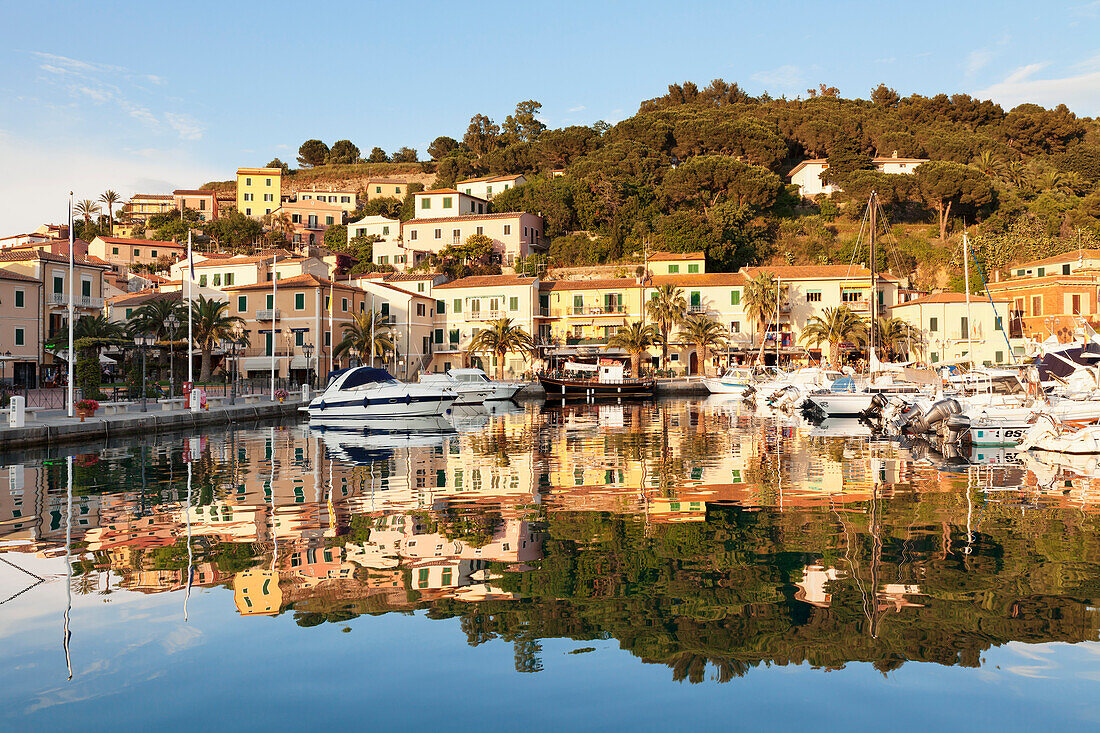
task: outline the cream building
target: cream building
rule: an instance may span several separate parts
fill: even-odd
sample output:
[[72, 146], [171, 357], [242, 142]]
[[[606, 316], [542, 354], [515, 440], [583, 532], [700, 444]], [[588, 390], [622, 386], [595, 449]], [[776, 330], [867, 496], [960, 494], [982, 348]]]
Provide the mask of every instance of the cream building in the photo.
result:
[[705, 253], [701, 251], [684, 253], [656, 252], [647, 259], [649, 272], [654, 275], [700, 274], [706, 272], [705, 259]]
[[421, 220], [428, 219], [456, 217], [487, 213], [488, 203], [482, 198], [465, 194], [453, 189], [437, 189], [414, 194], [414, 217]]
[[[791, 182], [799, 186], [801, 195], [806, 198], [811, 198], [820, 194], [829, 195], [841, 189], [832, 184], [823, 184], [821, 174], [828, 169], [828, 162], [824, 159], [810, 159], [800, 162], [788, 175]], [[919, 165], [928, 161], [928, 159], [906, 158], [899, 158], [896, 152], [890, 157], [876, 157], [872, 161], [875, 170], [888, 174], [912, 174]]]
[[176, 262], [186, 255], [186, 246], [175, 242], [126, 238], [97, 236], [89, 245], [88, 251], [90, 255], [110, 263], [120, 275], [126, 275], [134, 264], [155, 265], [164, 257]]
[[517, 258], [544, 251], [550, 242], [543, 237], [544, 225], [543, 217], [523, 212], [469, 215], [444, 218], [412, 219], [402, 223], [400, 241], [377, 243], [374, 248], [375, 264], [389, 264], [401, 270], [416, 266], [430, 253], [437, 253], [445, 247], [464, 244], [469, 237], [476, 234], [487, 236], [492, 240], [495, 255], [503, 266], [513, 267]]
[[43, 318], [42, 282], [38, 278], [16, 272], [0, 269], [0, 383], [33, 388], [37, 386], [37, 379], [42, 356], [39, 347]]
[[395, 241], [400, 238], [401, 228], [400, 220], [387, 218], [381, 215], [369, 215], [347, 225], [347, 234], [349, 243], [354, 237], [377, 236], [379, 242]]
[[[495, 375], [495, 357], [489, 354], [466, 354], [472, 336], [495, 320], [507, 318], [533, 336], [536, 334], [535, 321], [539, 283], [537, 279], [512, 275], [470, 276], [434, 286], [433, 291], [437, 301], [434, 335], [434, 352], [430, 367], [432, 372], [444, 372], [452, 368], [467, 366], [479, 366], [491, 375]], [[520, 375], [527, 370], [529, 362], [522, 355], [509, 354], [505, 366], [505, 375], [511, 377]]]
[[521, 174], [506, 176], [489, 176], [466, 179], [456, 183], [456, 189], [464, 194], [482, 199], [486, 201], [491, 201], [495, 195], [525, 184], [527, 179]]
[[369, 179], [364, 187], [365, 194], [368, 201], [383, 198], [395, 198], [402, 201], [408, 192], [408, 182], [400, 179], [395, 179], [377, 178], [379, 179]]
[[937, 293], [893, 306], [889, 315], [902, 319], [919, 331], [924, 343], [919, 351], [930, 365], [968, 360], [981, 365], [1010, 364], [1015, 347], [1023, 347], [1025, 340], [1021, 338], [1009, 339], [1005, 328], [1011, 303], [1010, 298], [1004, 297], [991, 303], [989, 299], [973, 296], [968, 310], [965, 295], [961, 293]]

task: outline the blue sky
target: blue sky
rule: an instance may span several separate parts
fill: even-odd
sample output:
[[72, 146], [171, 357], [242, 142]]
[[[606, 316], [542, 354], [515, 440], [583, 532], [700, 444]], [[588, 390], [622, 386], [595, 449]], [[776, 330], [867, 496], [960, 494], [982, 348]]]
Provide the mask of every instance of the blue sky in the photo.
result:
[[821, 82], [839, 87], [844, 96], [866, 96], [879, 81], [907, 93], [965, 92], [994, 99], [1008, 108], [1026, 100], [1050, 106], [1063, 101], [1080, 115], [1100, 116], [1100, 0], [1052, 2], [898, 3], [572, 2], [553, 3], [346, 3], [192, 3], [176, 6], [42, 2], [5, 4], [6, 41], [0, 51], [0, 161], [0, 235], [63, 219], [68, 190], [85, 199], [111, 187], [122, 193], [161, 192], [231, 177], [237, 165], [261, 165], [276, 156], [291, 162], [305, 138], [350, 139], [366, 153], [372, 146], [424, 148], [439, 133], [460, 138], [472, 114], [485, 113], [500, 122], [520, 100], [539, 99], [547, 125], [615, 121], [633, 114], [641, 100], [662, 94], [670, 82], [721, 77], [756, 93], [797, 96]]

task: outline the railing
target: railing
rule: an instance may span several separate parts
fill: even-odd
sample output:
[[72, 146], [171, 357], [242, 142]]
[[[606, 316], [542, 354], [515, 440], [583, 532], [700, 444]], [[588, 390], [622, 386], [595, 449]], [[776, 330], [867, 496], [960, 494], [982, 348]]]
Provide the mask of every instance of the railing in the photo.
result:
[[551, 315], [549, 307], [543, 307], [539, 306], [538, 316], [541, 317], [547, 318]]
[[615, 305], [599, 307], [598, 306], [590, 309], [590, 313], [594, 315], [619, 315], [626, 314], [627, 310], [625, 306], [620, 304]]
[[261, 309], [256, 312], [257, 321], [266, 321], [279, 320], [281, 317], [281, 313], [280, 309]]
[[[74, 299], [74, 307], [102, 309], [105, 299], [96, 297], [77, 295]], [[51, 293], [47, 295], [49, 305], [56, 305], [67, 306], [69, 301], [67, 293]]]
[[706, 313], [706, 306], [699, 304], [690, 304], [688, 307], [688, 312], [693, 314]]
[[465, 313], [465, 320], [468, 321], [494, 320], [498, 320], [502, 318], [507, 317], [505, 312], [501, 310], [488, 310], [486, 311], [469, 311]]
[[861, 300], [854, 301], [849, 301], [842, 303], [851, 310], [858, 313], [863, 312], [868, 312], [870, 309], [870, 305], [869, 301]]

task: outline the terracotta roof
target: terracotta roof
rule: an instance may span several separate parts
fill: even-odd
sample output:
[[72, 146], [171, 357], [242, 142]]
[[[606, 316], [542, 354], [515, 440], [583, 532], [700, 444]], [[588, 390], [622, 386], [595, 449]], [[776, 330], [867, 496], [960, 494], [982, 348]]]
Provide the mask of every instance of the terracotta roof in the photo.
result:
[[[891, 162], [900, 163], [914, 163], [918, 164], [930, 161], [929, 159], [888, 157], [877, 157], [872, 159], [872, 164], [882, 164]], [[788, 178], [810, 165], [820, 165], [827, 166], [827, 159], [808, 159], [801, 162], [797, 165], [788, 173]]]
[[529, 285], [538, 282], [534, 279], [522, 275], [496, 275], [470, 276], [436, 286], [435, 289], [444, 289], [478, 287], [493, 287]]
[[185, 248], [186, 245], [171, 241], [107, 237], [100, 236], [99, 239], [108, 243], [115, 244], [130, 245], [153, 246], [180, 248]]
[[178, 189], [173, 192], [173, 196], [216, 196], [216, 192], [212, 190], [196, 189], [192, 190], [184, 189]]
[[520, 177], [523, 177], [523, 174], [513, 174], [515, 175], [493, 176], [484, 176], [465, 179], [456, 183], [456, 185], [461, 185], [465, 183], [504, 181], [512, 181]]
[[670, 261], [693, 260], [698, 260], [705, 259], [705, 252], [701, 251], [684, 253], [660, 252], [656, 252], [649, 257], [649, 262], [660, 261]]
[[685, 287], [695, 286], [699, 287], [714, 286], [743, 286], [748, 284], [748, 278], [740, 273], [697, 273], [695, 274], [683, 274], [655, 275], [651, 277], [647, 285], [656, 286], [670, 284]]
[[[903, 302], [889, 307], [892, 308], [897, 308], [915, 305], [930, 304], [963, 303], [967, 302], [965, 293], [944, 292], [927, 295], [904, 303]], [[971, 301], [973, 304], [980, 305], [984, 303], [988, 303], [988, 299], [979, 295], [971, 294]], [[1004, 303], [1011, 302], [1010, 298], [1005, 297], [1000, 299], [994, 299], [995, 302]]]
[[246, 175], [250, 174], [255, 175], [282, 175], [282, 170], [279, 168], [237, 168], [237, 175]]
[[367, 184], [375, 183], [392, 184], [398, 184], [405, 185], [409, 182], [401, 179], [381, 178], [372, 178], [367, 180]]
[[0, 269], [0, 279], [27, 282], [41, 283], [42, 281], [38, 278], [2, 269]]
[[635, 278], [614, 278], [612, 279], [572, 280], [551, 280], [540, 282], [539, 291], [570, 290], [598, 290], [616, 288], [641, 287]]
[[453, 217], [430, 218], [414, 219], [408, 220], [402, 223], [402, 229], [406, 226], [413, 225], [462, 221], [492, 220], [497, 219], [519, 218], [528, 212], [500, 212], [502, 213], [484, 214], [472, 214]]
[[[871, 276], [871, 271], [861, 266], [835, 265], [809, 265], [805, 266], [768, 266], [744, 267], [740, 272], [750, 279], [765, 272], [782, 280], [834, 279], [865, 279]], [[897, 281], [896, 277], [883, 273], [878, 273], [879, 279], [889, 281]]]
[[454, 194], [469, 195], [467, 194], [463, 194], [455, 189], [445, 188], [443, 189], [435, 189], [418, 192], [413, 195], [417, 196], [426, 195], [445, 194], [456, 195]]
[[[310, 274], [306, 274], [278, 280], [278, 288], [317, 287], [323, 287], [327, 288], [335, 284], [336, 287], [357, 292], [367, 292], [355, 286], [349, 285], [345, 282], [333, 281]], [[233, 286], [222, 288], [226, 291], [259, 290], [271, 290], [273, 284], [269, 281], [249, 285]]]
[[[194, 268], [236, 266], [250, 264], [269, 263], [272, 258], [271, 254], [267, 256], [237, 256], [226, 259], [220, 258], [205, 260], [201, 262], [196, 262]], [[296, 262], [304, 259], [291, 255], [278, 258], [278, 264], [284, 264], [288, 262]]]
[[109, 299], [109, 303], [113, 306], [127, 306], [140, 305], [157, 300], [182, 300], [182, 291], [170, 292], [166, 293], [154, 290], [147, 290], [136, 293], [119, 295]]
[[[34, 260], [42, 260], [54, 262], [68, 263], [69, 257], [65, 254], [54, 254], [36, 250], [15, 251], [9, 250], [0, 251], [0, 262], [16, 262]], [[80, 265], [107, 269], [111, 266], [101, 260], [94, 261], [81, 257], [75, 257], [75, 263]]]
[[438, 273], [394, 273], [384, 277], [388, 281], [408, 281], [431, 280], [441, 275]]
[[129, 201], [134, 201], [135, 199], [142, 200], [159, 200], [168, 201], [173, 200], [173, 196], [169, 194], [134, 194]]
[[1073, 262], [1079, 259], [1100, 259], [1100, 250], [1094, 249], [1089, 249], [1085, 250], [1068, 252], [1041, 259], [1031, 261], [1012, 266], [1008, 269], [1013, 270], [1048, 264], [1056, 264]]
[[[408, 291], [386, 283], [387, 282], [370, 282], [369, 285], [383, 287], [398, 292], [405, 296], [421, 298], [425, 300], [435, 300], [426, 295], [417, 293], [412, 293]], [[347, 284], [346, 280], [343, 284]]]

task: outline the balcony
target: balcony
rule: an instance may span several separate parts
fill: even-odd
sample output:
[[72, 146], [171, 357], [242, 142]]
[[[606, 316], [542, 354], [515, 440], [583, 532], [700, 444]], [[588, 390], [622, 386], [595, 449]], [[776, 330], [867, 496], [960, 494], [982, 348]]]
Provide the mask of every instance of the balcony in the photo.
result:
[[688, 313], [693, 314], [700, 314], [705, 313], [707, 309], [705, 305], [699, 304], [690, 304], [688, 307]]
[[538, 310], [538, 316], [544, 318], [549, 318], [551, 315], [551, 309], [548, 307], [540, 307]]
[[860, 300], [850, 301], [842, 303], [855, 313], [865, 313], [870, 311], [870, 301]]
[[787, 303], [781, 303], [779, 306], [779, 310], [781, 314], [790, 314], [791, 310], [791, 305]]
[[[77, 295], [74, 299], [74, 307], [79, 308], [102, 309], [104, 304], [104, 299], [90, 296]], [[48, 295], [48, 304], [54, 306], [67, 306], [69, 301], [67, 293], [52, 293]]]
[[281, 311], [278, 309], [259, 309], [256, 313], [256, 317], [257, 321], [270, 321], [279, 320], [281, 317]]
[[591, 315], [623, 315], [627, 314], [627, 310], [625, 306], [621, 304], [611, 305], [612, 306], [594, 307], [588, 310]]
[[465, 321], [478, 321], [497, 320], [508, 317], [506, 312], [501, 310], [488, 310], [486, 311], [468, 311], [465, 315]]

